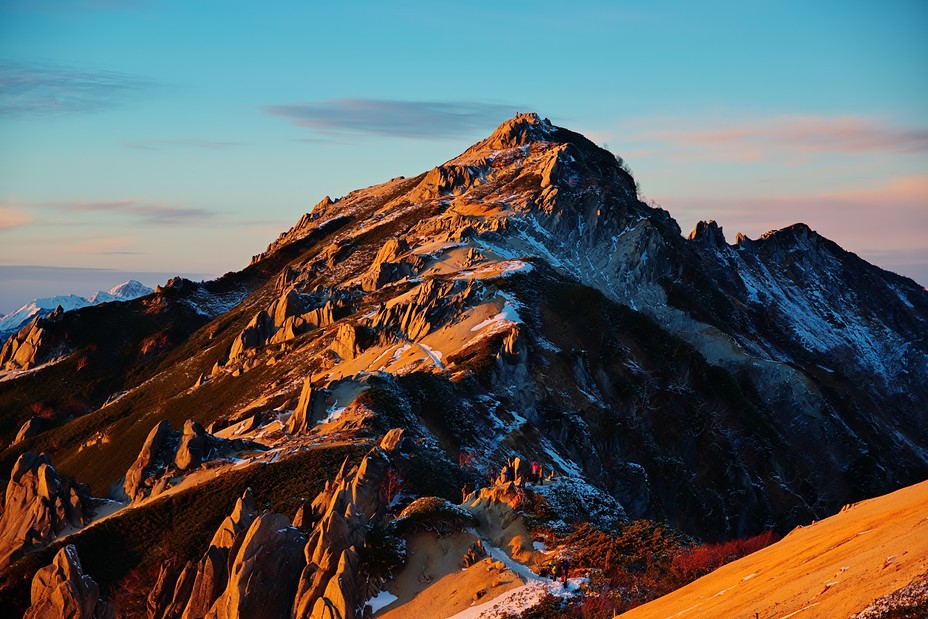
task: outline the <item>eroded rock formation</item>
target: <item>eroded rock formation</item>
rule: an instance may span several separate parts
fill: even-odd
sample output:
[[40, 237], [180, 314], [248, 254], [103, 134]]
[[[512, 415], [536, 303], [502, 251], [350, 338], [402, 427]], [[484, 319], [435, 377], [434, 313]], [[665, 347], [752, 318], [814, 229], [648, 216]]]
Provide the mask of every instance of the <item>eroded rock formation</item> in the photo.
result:
[[[366, 581], [360, 572], [357, 551], [365, 542], [369, 525], [380, 522], [387, 510], [384, 481], [391, 466], [391, 458], [406, 444], [401, 430], [392, 430], [349, 472], [344, 464], [338, 474], [292, 524], [285, 515], [270, 513], [258, 515], [250, 489], [239, 499], [231, 515], [224, 520], [214, 535], [206, 552], [195, 566], [187, 566], [179, 575], [172, 563], [166, 562], [148, 599], [148, 610], [150, 619], [183, 619], [248, 617], [273, 619], [290, 615], [302, 618], [328, 617], [346, 619], [359, 616], [359, 609], [368, 596]], [[312, 530], [308, 538], [300, 528], [310, 526]]]
[[12, 444], [15, 445], [24, 441], [36, 435], [41, 431], [42, 425], [42, 419], [34, 415], [21, 426]]
[[38, 316], [30, 323], [8, 339], [0, 349], [0, 369], [7, 370], [27, 370], [46, 362], [65, 352], [65, 348], [62, 344], [51, 341], [46, 335], [45, 327], [47, 323], [57, 320], [64, 310], [59, 305], [52, 313], [45, 317]]
[[201, 465], [204, 461], [228, 456], [242, 450], [259, 448], [259, 446], [239, 439], [233, 440], [222, 439], [206, 432], [200, 424], [191, 420], [186, 420], [183, 433], [173, 430], [167, 420], [162, 420], [151, 431], [141, 449], [138, 457], [126, 473], [123, 489], [130, 500], [136, 502], [161, 493], [170, 486], [175, 475], [191, 471]]
[[326, 400], [327, 392], [324, 388], [313, 387], [311, 377], [306, 377], [298, 404], [287, 423], [287, 431], [292, 434], [305, 433], [317, 422], [325, 418], [326, 412]]
[[33, 577], [31, 591], [31, 605], [24, 615], [24, 619], [50, 619], [57, 618], [80, 619], [115, 619], [115, 612], [111, 605], [100, 600], [99, 586], [90, 576], [84, 573], [75, 546], [70, 544], [59, 550], [51, 564], [39, 570]]
[[212, 619], [231, 619], [235, 618], [274, 619], [287, 616], [292, 605], [292, 598], [303, 561], [301, 547], [306, 537], [282, 514], [269, 513], [256, 517], [249, 528], [241, 535], [241, 539], [230, 565], [228, 584], [205, 617]]
[[5, 494], [4, 510], [0, 520], [0, 566], [5, 566], [22, 551], [46, 544], [54, 539], [69, 526], [80, 527], [88, 522], [92, 514], [91, 500], [88, 491], [57, 472], [46, 455], [28, 452], [19, 457], [13, 467]]
[[293, 612], [296, 618], [325, 617], [344, 619], [357, 616], [358, 608], [368, 592], [362, 591], [358, 577], [356, 549], [362, 545], [366, 537], [368, 524], [378, 521], [384, 514], [387, 507], [383, 484], [391, 465], [390, 457], [402, 444], [402, 430], [395, 429], [386, 434], [380, 444], [369, 452], [357, 469], [346, 474], [343, 469], [333, 483], [329, 484], [313, 503], [313, 510], [322, 512], [305, 548], [306, 565], [300, 578]]

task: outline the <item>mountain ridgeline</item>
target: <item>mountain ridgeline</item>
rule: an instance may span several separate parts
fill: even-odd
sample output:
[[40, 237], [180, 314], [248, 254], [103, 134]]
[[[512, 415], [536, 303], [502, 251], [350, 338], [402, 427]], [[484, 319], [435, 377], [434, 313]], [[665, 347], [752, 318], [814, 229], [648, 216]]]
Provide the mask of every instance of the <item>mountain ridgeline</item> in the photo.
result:
[[[789, 528], [835, 513], [844, 505], [928, 478], [928, 293], [914, 281], [874, 267], [801, 223], [729, 245], [716, 222], [702, 222], [686, 238], [668, 212], [643, 203], [622, 161], [578, 134], [523, 113], [449, 162], [412, 178], [400, 178], [319, 203], [242, 270], [202, 284], [176, 278], [146, 297], [39, 317], [10, 338], [0, 353], [1, 473], [8, 478], [24, 454], [80, 486], [81, 521], [91, 521], [90, 495], [141, 505], [126, 516], [114, 515], [71, 535], [84, 563], [70, 569], [95, 575], [108, 598], [128, 571], [153, 563], [148, 544], [170, 548], [179, 562], [161, 571], [151, 616], [232, 616], [264, 600], [248, 586], [233, 557], [262, 535], [280, 550], [274, 568], [295, 576], [273, 583], [297, 617], [331, 607], [350, 616], [378, 591], [368, 577], [366, 596], [335, 590], [372, 571], [363, 536], [335, 533], [362, 512], [372, 532], [395, 505], [372, 489], [388, 482], [387, 463], [403, 472], [405, 499], [433, 495], [458, 502], [461, 484], [476, 485], [518, 456], [562, 477], [581, 480], [621, 518], [658, 520], [698, 540], [718, 540]], [[62, 545], [46, 527], [44, 536], [5, 534], [11, 571], [48, 565]], [[141, 520], [145, 504], [161, 497], [177, 517], [198, 513], [204, 528], [184, 534]], [[130, 551], [93, 541], [132, 518]], [[0, 527], [26, 531], [29, 525], [7, 504]], [[225, 519], [229, 534], [208, 548], [195, 545]], [[257, 516], [256, 502], [287, 517]], [[285, 470], [315, 480], [302, 487]], [[195, 567], [207, 551], [223, 558]], [[392, 428], [400, 428], [392, 441], [380, 438]], [[332, 463], [348, 458], [337, 477]], [[183, 497], [208, 496], [195, 506]]]

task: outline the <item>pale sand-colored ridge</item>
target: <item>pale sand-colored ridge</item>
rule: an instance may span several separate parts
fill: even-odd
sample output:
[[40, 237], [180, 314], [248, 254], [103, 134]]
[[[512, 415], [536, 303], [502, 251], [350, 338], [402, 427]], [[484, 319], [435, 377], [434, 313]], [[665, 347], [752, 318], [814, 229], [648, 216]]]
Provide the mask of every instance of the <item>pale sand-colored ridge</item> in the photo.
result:
[[847, 618], [877, 598], [905, 586], [915, 577], [928, 571], [928, 480], [890, 494], [858, 503], [829, 518], [794, 530], [778, 543], [731, 563], [668, 595], [621, 615], [628, 619], [658, 618], [663, 619], [727, 618], [764, 619]]

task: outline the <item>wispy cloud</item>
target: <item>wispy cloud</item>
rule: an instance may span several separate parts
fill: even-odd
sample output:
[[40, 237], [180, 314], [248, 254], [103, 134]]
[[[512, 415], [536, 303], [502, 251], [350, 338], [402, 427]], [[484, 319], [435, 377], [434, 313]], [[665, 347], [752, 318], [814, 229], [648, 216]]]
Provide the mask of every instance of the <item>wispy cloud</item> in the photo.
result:
[[346, 135], [379, 136], [424, 139], [446, 139], [491, 129], [524, 108], [506, 104], [465, 101], [411, 101], [353, 98], [340, 98], [331, 100], [267, 106], [263, 108], [267, 113], [288, 118], [294, 125], [310, 129], [321, 135], [337, 136]]
[[146, 140], [125, 142], [124, 145], [128, 148], [140, 150], [163, 150], [177, 148], [183, 148], [213, 150], [223, 150], [246, 145], [245, 142], [207, 140], [199, 139], [174, 139], [172, 140]]
[[139, 77], [118, 72], [53, 65], [20, 63], [14, 62], [0, 64], [0, 116], [41, 116], [96, 112], [122, 104], [154, 85]]
[[[3, 213], [9, 213], [8, 221], [13, 222], [20, 221], [19, 225], [25, 225], [33, 220], [32, 215], [45, 210], [53, 210], [69, 214], [103, 213], [137, 220], [149, 225], [168, 225], [182, 223], [194, 224], [208, 221], [213, 222], [219, 219], [221, 214], [207, 209], [195, 208], [140, 199], [123, 199], [100, 201], [47, 201], [43, 202], [7, 201], [0, 203], [0, 221], [5, 221]], [[20, 214], [21, 218], [16, 220], [16, 214]]]
[[873, 153], [911, 154], [928, 152], [928, 128], [892, 125], [878, 119], [856, 116], [778, 116], [711, 125], [699, 128], [678, 128], [679, 122], [655, 119], [635, 121], [636, 126], [661, 125], [656, 129], [647, 129], [631, 136], [629, 142], [653, 146], [647, 153], [666, 152], [670, 146], [676, 156], [720, 159], [744, 162], [759, 161], [778, 155], [861, 154]]
[[28, 224], [32, 221], [32, 217], [12, 205], [0, 204], [0, 230], [8, 230], [21, 227]]
[[49, 203], [49, 206], [74, 213], [85, 213], [102, 212], [123, 215], [138, 218], [147, 223], [154, 224], [169, 224], [207, 220], [218, 216], [215, 212], [200, 208], [191, 208], [182, 206], [146, 201], [138, 199], [108, 201], [87, 201]]

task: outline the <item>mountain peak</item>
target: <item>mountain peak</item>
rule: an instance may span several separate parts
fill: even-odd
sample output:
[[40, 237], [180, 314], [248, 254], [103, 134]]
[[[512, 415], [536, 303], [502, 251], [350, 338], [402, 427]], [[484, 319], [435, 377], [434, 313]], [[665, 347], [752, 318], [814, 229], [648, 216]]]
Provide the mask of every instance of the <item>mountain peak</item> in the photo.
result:
[[68, 311], [108, 302], [117, 301], [126, 301], [150, 294], [154, 290], [135, 280], [130, 280], [112, 288], [108, 291], [99, 291], [87, 298], [72, 294], [49, 297], [38, 298], [5, 316], [0, 315], [0, 343], [4, 342], [7, 337], [21, 328], [38, 316], [44, 317], [57, 310]]
[[470, 148], [467, 152], [491, 150], [502, 150], [526, 145], [532, 143], [550, 141], [551, 137], [558, 129], [546, 118], [542, 118], [536, 113], [530, 112], [528, 113], [520, 113], [499, 125], [495, 131], [488, 137]]
[[529, 113], [521, 113], [501, 124], [488, 139], [492, 143], [497, 144], [499, 148], [509, 148], [524, 145], [531, 142], [546, 141], [549, 135], [554, 132], [555, 128], [547, 118], [541, 119], [537, 113], [531, 112]]
[[154, 291], [137, 280], [129, 280], [112, 288], [108, 291], [99, 291], [87, 299], [91, 305], [107, 302], [129, 300], [150, 294]]
[[764, 241], [771, 242], [778, 246], [793, 247], [801, 246], [808, 247], [818, 247], [822, 243], [832, 243], [830, 241], [811, 228], [807, 224], [799, 222], [780, 229], [768, 231], [760, 236], [759, 240]]
[[807, 224], [800, 222], [782, 228], [769, 231], [761, 235], [760, 239], [765, 239], [777, 236], [789, 235], [799, 237], [805, 237], [811, 235], [818, 235]]
[[716, 221], [712, 220], [706, 221], [699, 221], [688, 236], [688, 240], [700, 242], [700, 243], [719, 247], [726, 243], [722, 227], [718, 225]]

